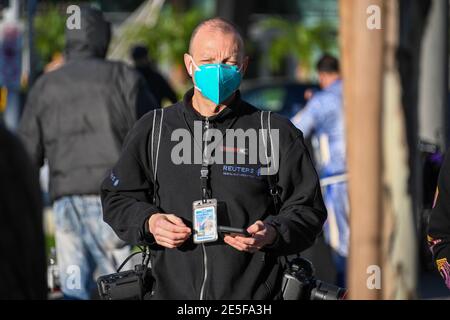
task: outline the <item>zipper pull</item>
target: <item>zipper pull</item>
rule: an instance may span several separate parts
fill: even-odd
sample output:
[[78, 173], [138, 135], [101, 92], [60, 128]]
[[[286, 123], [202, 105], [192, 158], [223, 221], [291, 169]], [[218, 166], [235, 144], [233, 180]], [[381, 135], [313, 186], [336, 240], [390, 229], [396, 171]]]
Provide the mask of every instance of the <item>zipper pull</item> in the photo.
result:
[[206, 117], [203, 123], [203, 136], [205, 139], [203, 144], [202, 142], [203, 152], [203, 159], [202, 162], [204, 163], [202, 164], [207, 166], [209, 162], [207, 158], [207, 140], [208, 142], [210, 132], [209, 131], [209, 125], [210, 125], [208, 117], [207, 119]]

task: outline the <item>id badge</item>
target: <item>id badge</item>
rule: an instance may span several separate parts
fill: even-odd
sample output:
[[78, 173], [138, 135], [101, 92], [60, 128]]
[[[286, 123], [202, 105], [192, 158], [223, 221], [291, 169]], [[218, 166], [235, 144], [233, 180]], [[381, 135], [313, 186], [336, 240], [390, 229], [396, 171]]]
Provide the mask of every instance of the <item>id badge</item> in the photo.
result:
[[217, 199], [208, 199], [205, 204], [201, 200], [193, 202], [193, 219], [194, 233], [193, 237], [194, 243], [201, 243], [212, 242], [217, 241], [218, 237], [217, 224]]

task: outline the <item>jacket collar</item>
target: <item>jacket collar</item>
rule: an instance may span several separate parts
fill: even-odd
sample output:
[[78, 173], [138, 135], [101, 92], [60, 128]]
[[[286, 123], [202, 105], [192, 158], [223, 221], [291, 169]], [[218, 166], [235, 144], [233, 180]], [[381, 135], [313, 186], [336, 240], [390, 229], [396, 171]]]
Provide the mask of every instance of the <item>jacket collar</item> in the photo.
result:
[[[241, 99], [240, 91], [237, 91], [233, 102], [216, 115], [207, 118], [209, 121], [215, 123], [220, 127], [223, 125], [227, 126], [237, 118], [242, 111], [245, 105]], [[183, 101], [183, 111], [189, 121], [199, 121], [207, 119], [196, 111], [193, 107], [192, 102], [192, 98], [194, 93], [194, 89], [190, 89], [184, 96]]]

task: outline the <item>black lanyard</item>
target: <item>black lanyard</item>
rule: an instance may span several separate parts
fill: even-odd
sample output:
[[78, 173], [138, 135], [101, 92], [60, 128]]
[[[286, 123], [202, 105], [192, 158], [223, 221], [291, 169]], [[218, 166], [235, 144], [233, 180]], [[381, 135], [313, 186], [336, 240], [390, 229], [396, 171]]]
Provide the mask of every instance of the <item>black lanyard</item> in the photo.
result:
[[[202, 153], [202, 166], [200, 172], [201, 186], [202, 202], [205, 203], [211, 196], [209, 188], [208, 183], [210, 172], [210, 158], [206, 158], [207, 153], [207, 142], [209, 137], [207, 136], [204, 142], [204, 146], [202, 149], [202, 143], [195, 140], [195, 136], [186, 118], [186, 114], [183, 114], [183, 118], [186, 126], [191, 134], [194, 141], [194, 147], [196, 143], [199, 146]], [[228, 129], [232, 128], [234, 124], [238, 120], [236, 116], [231, 122], [227, 128]], [[209, 129], [209, 120], [210, 119], [206, 118], [206, 127], [206, 131], [210, 130]], [[226, 133], [226, 129], [222, 134], [222, 140]], [[202, 136], [203, 138], [203, 131]], [[203, 126], [203, 120], [202, 123]]]
[[202, 203], [206, 203], [210, 196], [208, 185], [209, 173], [210, 159], [211, 158], [207, 157], [208, 153], [208, 146], [207, 142], [209, 139], [209, 122], [208, 118], [206, 118], [205, 123], [203, 127], [205, 130], [205, 136], [203, 149], [202, 154], [202, 166], [200, 172], [201, 185], [202, 193]]

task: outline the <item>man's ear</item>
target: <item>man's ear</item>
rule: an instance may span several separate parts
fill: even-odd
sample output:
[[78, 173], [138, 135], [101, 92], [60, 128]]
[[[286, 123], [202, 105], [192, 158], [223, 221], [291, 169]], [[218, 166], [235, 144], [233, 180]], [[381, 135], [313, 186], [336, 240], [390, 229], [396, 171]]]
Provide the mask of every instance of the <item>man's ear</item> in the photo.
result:
[[184, 61], [186, 69], [188, 73], [191, 78], [193, 77], [193, 69], [194, 69], [191, 56], [189, 54], [185, 53], [184, 56]]

